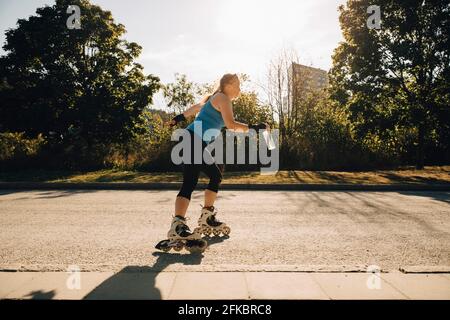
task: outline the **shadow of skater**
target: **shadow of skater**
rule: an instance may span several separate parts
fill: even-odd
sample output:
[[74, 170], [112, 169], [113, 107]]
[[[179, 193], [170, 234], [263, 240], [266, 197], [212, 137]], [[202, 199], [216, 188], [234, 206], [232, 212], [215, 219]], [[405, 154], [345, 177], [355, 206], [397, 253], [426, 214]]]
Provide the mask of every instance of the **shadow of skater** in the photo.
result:
[[34, 300], [51, 300], [56, 294], [55, 290], [50, 290], [52, 291], [45, 292], [41, 290], [37, 290], [39, 291], [33, 291], [23, 297], [29, 297]]
[[[186, 265], [200, 265], [204, 254], [197, 254], [175, 253], [172, 250], [170, 253], [158, 252], [153, 252], [153, 256], [157, 256], [157, 260], [153, 266], [128, 266], [123, 269], [106, 280], [86, 295], [83, 299], [96, 300], [103, 300], [110, 299], [115, 300], [122, 299], [127, 300], [131, 299], [140, 300], [158, 300], [162, 299], [160, 290], [155, 287], [155, 280], [158, 274], [172, 264], [179, 263]], [[212, 237], [203, 238], [208, 241], [208, 245], [216, 244], [228, 238], [228, 236], [220, 238]]]

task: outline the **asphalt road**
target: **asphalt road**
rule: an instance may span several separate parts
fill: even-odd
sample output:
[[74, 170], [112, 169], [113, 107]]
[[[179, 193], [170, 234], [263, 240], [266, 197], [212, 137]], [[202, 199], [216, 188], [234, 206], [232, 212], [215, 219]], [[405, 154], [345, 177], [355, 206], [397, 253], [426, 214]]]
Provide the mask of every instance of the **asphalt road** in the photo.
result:
[[[219, 211], [218, 218], [232, 227], [229, 239], [209, 239], [210, 246], [202, 256], [194, 256], [185, 251], [181, 253], [159, 253], [153, 246], [166, 235], [173, 212], [176, 191], [44, 191], [22, 192], [1, 190], [0, 195], [0, 270], [65, 270], [71, 265], [79, 266], [83, 270], [114, 270], [197, 271], [363, 271], [370, 265], [375, 265], [388, 272], [408, 265], [426, 269], [430, 266], [450, 266], [450, 192], [360, 192], [302, 191], [221, 191], [216, 206]], [[188, 212], [188, 223], [193, 229], [200, 213], [203, 194], [198, 191], [193, 194], [192, 202]]]

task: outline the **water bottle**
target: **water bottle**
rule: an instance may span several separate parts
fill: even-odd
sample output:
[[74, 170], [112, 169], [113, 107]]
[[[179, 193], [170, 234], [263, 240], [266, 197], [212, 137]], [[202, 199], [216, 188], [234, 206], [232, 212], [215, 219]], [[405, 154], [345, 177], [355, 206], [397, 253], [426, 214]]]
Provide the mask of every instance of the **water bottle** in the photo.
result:
[[263, 133], [262, 133], [265, 140], [266, 144], [268, 148], [268, 150], [272, 150], [276, 148], [276, 147], [271, 135], [268, 130], [264, 130]]

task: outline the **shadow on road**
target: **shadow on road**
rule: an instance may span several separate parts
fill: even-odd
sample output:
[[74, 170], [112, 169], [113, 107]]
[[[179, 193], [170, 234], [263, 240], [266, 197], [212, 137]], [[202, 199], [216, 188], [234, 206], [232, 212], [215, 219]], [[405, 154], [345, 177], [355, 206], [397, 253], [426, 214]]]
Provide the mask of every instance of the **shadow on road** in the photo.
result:
[[[26, 194], [26, 196], [8, 199], [8, 201], [30, 200], [33, 199], [52, 199], [72, 196], [80, 194], [84, 194], [100, 192], [107, 191], [128, 191], [132, 192], [136, 191], [140, 191], [148, 193], [160, 193], [162, 190], [128, 190], [112, 189], [108, 190], [104, 189], [65, 189], [63, 190], [0, 190], [0, 196], [19, 193]], [[170, 200], [167, 198], [156, 202], [160, 203], [164, 203]]]
[[[204, 254], [172, 253], [166, 253], [157, 251], [152, 254], [158, 258], [153, 266], [127, 266], [106, 280], [85, 296], [83, 299], [90, 300], [101, 300], [110, 299], [115, 300], [122, 299], [126, 300], [130, 299], [137, 300], [158, 300], [162, 299], [161, 292], [155, 285], [158, 274], [163, 271], [169, 266], [173, 264], [194, 265], [200, 265]], [[208, 246], [219, 243], [229, 238], [230, 237], [203, 237], [208, 242]]]
[[6, 189], [4, 190], [0, 190], [0, 196], [2, 196], [10, 194], [20, 193], [27, 192], [26, 190], [22, 190], [10, 189]]
[[23, 297], [25, 298], [29, 297], [33, 300], [49, 300], [53, 298], [56, 294], [55, 290], [52, 290], [47, 292], [40, 290], [36, 291], [33, 291]]
[[101, 190], [92, 190], [84, 189], [78, 190], [74, 189], [60, 190], [16, 190], [10, 189], [12, 190], [0, 190], [0, 197], [5, 195], [14, 194], [25, 194], [26, 196], [8, 199], [8, 201], [18, 201], [22, 200], [41, 199], [50, 199], [63, 197], [86, 193], [93, 193]]
[[420, 196], [444, 202], [450, 204], [450, 192], [440, 191], [439, 192], [435, 191], [429, 191], [431, 192], [425, 191], [420, 192], [412, 191], [407, 191], [403, 192], [397, 192], [404, 195], [409, 195]]
[[[319, 207], [331, 208], [333, 214], [340, 215], [357, 223], [372, 223], [377, 224], [383, 227], [387, 227], [387, 222], [404, 221], [412, 222], [428, 234], [432, 233], [438, 235], [442, 235], [442, 230], [426, 218], [416, 212], [412, 212], [404, 209], [400, 206], [394, 208], [392, 204], [382, 197], [367, 197], [366, 191], [343, 191], [337, 192], [317, 191], [315, 192], [309, 192], [305, 193], [308, 202], [302, 201], [298, 201], [293, 193], [285, 192], [286, 197], [298, 206], [299, 213], [303, 213], [311, 203], [315, 203]], [[403, 191], [405, 192], [396, 191], [395, 193], [410, 196], [420, 196], [448, 203], [450, 203], [450, 192], [432, 191]]]
[[64, 197], [70, 196], [78, 194], [91, 193], [98, 191], [99, 190], [60, 190], [56, 191], [47, 191], [38, 193], [36, 198], [41, 199], [50, 199]]

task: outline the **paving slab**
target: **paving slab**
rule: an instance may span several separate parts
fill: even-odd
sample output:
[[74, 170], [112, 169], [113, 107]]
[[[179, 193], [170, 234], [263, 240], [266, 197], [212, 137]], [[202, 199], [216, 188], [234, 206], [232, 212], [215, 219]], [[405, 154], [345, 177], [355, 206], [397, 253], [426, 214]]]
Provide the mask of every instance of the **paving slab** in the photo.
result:
[[416, 300], [418, 299], [423, 300], [450, 300], [450, 281], [438, 274], [382, 274], [381, 277], [388, 283], [396, 288], [409, 298]]
[[[5, 298], [10, 299], [70, 299], [81, 299], [98, 285], [113, 274], [112, 272], [99, 272], [79, 273], [79, 282], [70, 274], [63, 272], [34, 272], [14, 275], [10, 275], [10, 278], [6, 280], [13, 289]], [[30, 276], [29, 280], [21, 283], [16, 282], [17, 277], [25, 277], [28, 275]]]
[[450, 274], [440, 274], [440, 275], [449, 280], [450, 280]]
[[102, 299], [137, 299], [141, 300], [148, 299], [152, 300], [167, 299], [175, 278], [175, 273], [126, 273], [100, 272], [80, 272], [80, 286], [74, 286], [74, 283], [68, 285], [68, 274], [61, 272], [23, 272], [19, 273], [0, 273], [0, 280], [2, 291], [7, 293], [2, 296], [2, 298], [11, 299], [85, 299], [93, 300]]
[[124, 300], [156, 300], [167, 299], [174, 282], [176, 274], [166, 272], [162, 273], [152, 272], [121, 272], [113, 275], [101, 283], [92, 291], [84, 297], [84, 299], [93, 300], [99, 300], [104, 299], [115, 300], [119, 299]]
[[401, 293], [395, 288], [375, 274], [355, 273], [341, 274], [343, 273], [316, 273], [311, 275], [327, 295], [332, 299], [347, 299], [351, 300], [358, 299], [366, 300], [371, 299], [407, 299], [407, 297]]
[[180, 300], [192, 300], [203, 299], [207, 300], [218, 299], [249, 299], [249, 294], [244, 273], [236, 272], [218, 272], [210, 273], [188, 272], [178, 272], [176, 276], [174, 285], [170, 294], [169, 299]]
[[245, 273], [251, 300], [252, 299], [316, 299], [325, 300], [329, 298], [320, 287], [310, 274], [306, 273], [274, 272], [256, 272], [254, 273]]
[[28, 272], [25, 273], [21, 272], [0, 272], [0, 299], [6, 298], [6, 296], [19, 287], [32, 279], [34, 272]]

